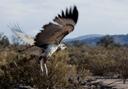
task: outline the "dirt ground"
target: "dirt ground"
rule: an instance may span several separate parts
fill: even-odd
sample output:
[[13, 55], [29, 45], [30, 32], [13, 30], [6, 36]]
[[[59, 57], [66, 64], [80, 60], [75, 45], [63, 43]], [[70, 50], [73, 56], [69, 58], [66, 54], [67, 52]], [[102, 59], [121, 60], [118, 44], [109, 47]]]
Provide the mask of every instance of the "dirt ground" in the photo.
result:
[[102, 81], [105, 85], [109, 85], [112, 86], [117, 89], [128, 89], [128, 79], [124, 85], [123, 82], [121, 79], [99, 79], [96, 81]]

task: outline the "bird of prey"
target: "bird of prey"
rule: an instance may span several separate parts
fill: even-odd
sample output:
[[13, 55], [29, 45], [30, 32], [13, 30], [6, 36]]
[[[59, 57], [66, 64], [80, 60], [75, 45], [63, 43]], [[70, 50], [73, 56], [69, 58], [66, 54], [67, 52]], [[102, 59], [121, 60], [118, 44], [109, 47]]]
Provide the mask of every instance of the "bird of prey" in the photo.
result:
[[42, 49], [42, 54], [39, 58], [41, 70], [43, 71], [45, 68], [45, 72], [48, 76], [48, 72], [47, 68], [46, 63], [49, 57], [51, 57], [53, 53], [57, 51], [59, 49], [63, 50], [64, 49], [66, 48], [65, 44], [62, 43], [62, 39], [71, 32], [73, 31], [76, 24], [78, 20], [78, 10], [76, 6], [72, 6], [74, 7], [68, 8], [67, 7], [65, 11], [62, 10], [61, 14], [57, 14], [59, 15], [57, 16], [52, 20], [54, 21], [47, 24], [45, 24], [42, 28], [44, 29], [42, 30], [34, 37], [32, 37], [26, 34], [19, 28], [11, 28], [12, 32], [15, 33], [16, 36], [27, 44], [36, 46]]

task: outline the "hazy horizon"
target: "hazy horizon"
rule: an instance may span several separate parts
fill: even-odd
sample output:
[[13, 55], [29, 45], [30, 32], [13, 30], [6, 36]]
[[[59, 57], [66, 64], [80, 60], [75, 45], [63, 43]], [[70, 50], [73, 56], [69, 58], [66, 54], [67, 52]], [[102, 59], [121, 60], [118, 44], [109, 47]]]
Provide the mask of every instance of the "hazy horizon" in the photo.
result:
[[8, 28], [8, 24], [9, 25], [19, 24], [23, 31], [33, 36], [37, 34], [41, 29], [41, 27], [45, 24], [49, 23], [57, 14], [61, 12], [61, 10], [65, 10], [66, 7], [69, 7], [75, 5], [78, 7], [79, 13], [79, 19], [75, 29], [67, 38], [74, 38], [80, 36], [91, 34], [99, 34], [104, 35], [108, 34], [112, 35], [117, 34], [126, 34], [128, 33], [127, 28], [128, 30], [128, 1], [126, 0], [121, 0], [123, 1], [117, 0], [85, 0], [87, 1], [79, 0], [56, 0], [52, 1], [48, 0], [37, 0], [39, 1], [31, 0], [6, 0], [2, 0], [0, 4], [0, 13], [1, 11], [0, 18], [0, 32], [2, 32], [6, 34], [7, 36], [11, 36], [12, 34], [11, 30]]

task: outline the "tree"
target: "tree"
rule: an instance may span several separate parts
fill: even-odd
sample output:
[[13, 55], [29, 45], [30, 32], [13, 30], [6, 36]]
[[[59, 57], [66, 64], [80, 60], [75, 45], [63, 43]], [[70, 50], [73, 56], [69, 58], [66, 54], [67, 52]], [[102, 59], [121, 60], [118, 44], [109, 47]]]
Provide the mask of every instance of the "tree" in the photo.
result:
[[9, 45], [10, 43], [8, 37], [2, 33], [0, 33], [0, 47], [5, 47]]
[[104, 47], [108, 47], [114, 45], [115, 45], [115, 43], [113, 37], [109, 35], [107, 35], [103, 37], [100, 39], [101, 40], [97, 42], [97, 45], [104, 46]]

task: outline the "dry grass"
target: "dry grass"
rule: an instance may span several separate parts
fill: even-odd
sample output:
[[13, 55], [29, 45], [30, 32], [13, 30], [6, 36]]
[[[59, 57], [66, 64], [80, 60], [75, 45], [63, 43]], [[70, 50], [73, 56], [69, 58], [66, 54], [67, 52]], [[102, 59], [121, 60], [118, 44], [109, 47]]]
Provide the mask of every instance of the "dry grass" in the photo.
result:
[[83, 86], [79, 85], [84, 81], [90, 79], [92, 75], [105, 76], [111, 74], [111, 76], [117, 74], [121, 75], [121, 77], [126, 79], [128, 76], [128, 71], [127, 73], [128, 67], [127, 68], [128, 55], [128, 48], [124, 47], [114, 47], [110, 48], [100, 47], [90, 48], [92, 47], [84, 46], [83, 45], [78, 47], [76, 46], [69, 47], [69, 49], [67, 50], [55, 53], [51, 59], [47, 62], [49, 72], [49, 76], [42, 75], [42, 73], [39, 66], [38, 61], [40, 50], [36, 48], [32, 48], [31, 50], [27, 50], [23, 52], [18, 52], [18, 50], [22, 48], [20, 47], [15, 47], [13, 46], [0, 49], [0, 89], [13, 89], [18, 85], [22, 84], [23, 85], [27, 85], [41, 89], [45, 89], [48, 87], [51, 89], [59, 89], [63, 88], [68, 89], [79, 89]]

